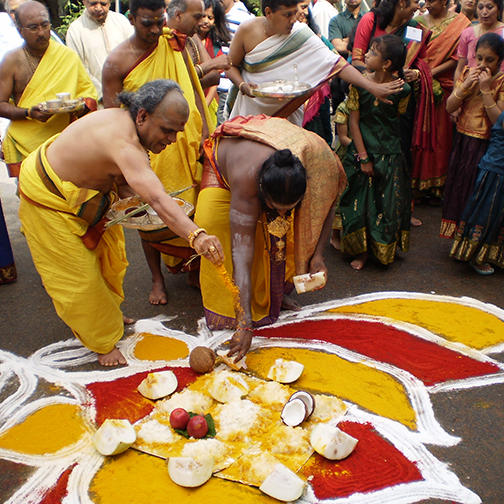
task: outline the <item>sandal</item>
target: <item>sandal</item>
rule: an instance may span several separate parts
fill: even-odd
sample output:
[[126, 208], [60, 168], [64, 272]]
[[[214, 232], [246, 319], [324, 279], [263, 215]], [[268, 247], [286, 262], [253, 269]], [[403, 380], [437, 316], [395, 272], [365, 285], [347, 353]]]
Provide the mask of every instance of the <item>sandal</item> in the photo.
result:
[[475, 271], [479, 274], [485, 276], [492, 275], [495, 271], [493, 267], [490, 264], [486, 263], [479, 265], [473, 262], [468, 263], [472, 268]]

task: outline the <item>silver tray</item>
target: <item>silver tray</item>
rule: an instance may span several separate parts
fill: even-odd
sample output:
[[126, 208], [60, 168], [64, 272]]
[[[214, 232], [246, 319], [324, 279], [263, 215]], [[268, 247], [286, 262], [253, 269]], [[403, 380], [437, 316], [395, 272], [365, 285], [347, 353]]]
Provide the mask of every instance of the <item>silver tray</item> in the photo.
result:
[[43, 112], [55, 114], [68, 113], [74, 112], [80, 110], [84, 107], [85, 102], [83, 98], [79, 98], [75, 99], [63, 101], [59, 104], [61, 105], [54, 106], [50, 103], [52, 100], [46, 102], [42, 102], [38, 105], [41, 111]]
[[[111, 220], [120, 219], [124, 219], [117, 223], [126, 228], [147, 231], [157, 230], [167, 226], [154, 210], [149, 206], [144, 210], [130, 217], [126, 217], [128, 213], [132, 212], [144, 204], [138, 196], [133, 196], [128, 198], [122, 199], [113, 204], [107, 213], [107, 218]], [[173, 198], [188, 216], [195, 210], [193, 205], [179, 198]]]
[[291, 81], [279, 79], [277, 80], [263, 83], [251, 89], [251, 91], [254, 96], [261, 97], [279, 99], [289, 99], [297, 97], [307, 93], [312, 88], [309, 84], [302, 82]]

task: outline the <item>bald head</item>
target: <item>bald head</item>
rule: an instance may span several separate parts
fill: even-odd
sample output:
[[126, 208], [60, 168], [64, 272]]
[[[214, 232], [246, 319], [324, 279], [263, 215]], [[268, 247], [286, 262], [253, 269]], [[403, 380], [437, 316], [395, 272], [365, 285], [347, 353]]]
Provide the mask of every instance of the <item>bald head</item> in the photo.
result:
[[39, 2], [30, 0], [29, 1], [21, 0], [10, 0], [12, 4], [17, 2], [17, 5], [14, 10], [15, 14], [15, 20], [18, 27], [24, 26], [23, 22], [24, 23], [27, 17], [33, 16], [44, 15], [49, 21], [49, 13], [47, 7], [43, 4]]
[[27, 1], [18, 6], [15, 12], [15, 19], [19, 32], [24, 40], [26, 46], [31, 52], [39, 55], [44, 53], [48, 46], [50, 41], [50, 34], [51, 26], [49, 17], [49, 13], [45, 5], [36, 1]]

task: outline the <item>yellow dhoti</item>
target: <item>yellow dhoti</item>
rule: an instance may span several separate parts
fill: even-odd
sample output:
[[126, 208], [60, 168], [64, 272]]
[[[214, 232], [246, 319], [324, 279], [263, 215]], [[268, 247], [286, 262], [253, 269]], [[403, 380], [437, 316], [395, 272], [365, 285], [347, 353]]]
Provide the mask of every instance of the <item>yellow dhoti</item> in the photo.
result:
[[[184, 51], [174, 50], [170, 42], [173, 37], [171, 29], [165, 29], [153, 51], [143, 56], [128, 73], [123, 82], [124, 91], [136, 91], [145, 83], [158, 79], [172, 79], [179, 84], [189, 105], [189, 117], [183, 132], [178, 133], [176, 142], [166, 147], [160, 154], [150, 154], [151, 166], [168, 193], [196, 184], [194, 188], [183, 193], [179, 197], [195, 206], [201, 179], [202, 166], [199, 161], [203, 122], [196, 103], [195, 92], [197, 93], [204, 108], [206, 122], [210, 129], [211, 121], [203, 91], [190, 57], [186, 58], [187, 64], [184, 60]], [[167, 228], [153, 232], [140, 232], [142, 239], [169, 255], [163, 255], [163, 260], [172, 271], [176, 271], [179, 263], [194, 253], [189, 247], [187, 241], [177, 236]]]
[[94, 190], [79, 188], [70, 182], [61, 180], [50, 167], [45, 155], [47, 147], [55, 138], [51, 138], [23, 161], [19, 184], [21, 198], [19, 215], [35, 266], [60, 318], [70, 327], [77, 338], [89, 349], [98, 353], [109, 353], [123, 334], [124, 326], [120, 305], [124, 298], [122, 285], [127, 265], [123, 231], [120, 226], [114, 226], [104, 232], [93, 250], [87, 248], [82, 239], [87, 233], [89, 226], [101, 218], [114, 198], [112, 194], [104, 194]]
[[[316, 248], [325, 220], [336, 200], [344, 189], [347, 180], [340, 162], [321, 137], [294, 125], [285, 119], [262, 116], [237, 117], [222, 124], [205, 144], [206, 159], [195, 218], [196, 223], [221, 240], [225, 255], [225, 265], [228, 272], [233, 272], [229, 214], [231, 199], [231, 190], [219, 171], [217, 151], [220, 138], [247, 139], [268, 145], [278, 150], [288, 148], [301, 160], [307, 172], [307, 189], [301, 205], [292, 214], [291, 226], [285, 238], [285, 254], [279, 254], [278, 239], [268, 233], [266, 214], [262, 215], [256, 227], [252, 273], [252, 319], [255, 326], [272, 323], [278, 318], [284, 293], [293, 287], [290, 283], [293, 275], [307, 273], [310, 260]], [[232, 295], [227, 289], [216, 269], [209, 261], [203, 258], [201, 263], [200, 280], [201, 292], [208, 326], [213, 329], [234, 327], [236, 322]]]
[[[71, 94], [72, 98], [85, 98], [87, 106], [92, 110], [96, 110], [97, 93], [77, 54], [65, 46], [51, 40], [48, 47], [34, 73], [25, 88], [17, 105], [23, 108], [30, 108], [44, 101], [56, 98], [56, 93], [67, 92]], [[2, 145], [5, 160], [11, 176], [18, 176], [21, 162], [42, 143], [61, 131], [74, 119], [71, 113], [64, 114], [54, 114], [45, 122], [25, 119], [11, 122]]]

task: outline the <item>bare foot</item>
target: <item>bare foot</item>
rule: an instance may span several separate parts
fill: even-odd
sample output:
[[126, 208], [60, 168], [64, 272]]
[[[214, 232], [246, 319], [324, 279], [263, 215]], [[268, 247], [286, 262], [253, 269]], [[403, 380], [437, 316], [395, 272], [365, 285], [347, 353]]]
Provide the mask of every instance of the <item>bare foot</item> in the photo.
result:
[[355, 257], [355, 259], [351, 261], [350, 266], [355, 270], [361, 270], [364, 266], [368, 258], [368, 256], [367, 252], [365, 252]]
[[153, 282], [151, 291], [149, 295], [149, 300], [150, 304], [155, 305], [163, 305], [167, 304], [167, 295], [165, 287], [164, 282]]
[[195, 270], [193, 271], [189, 271], [187, 281], [188, 285], [195, 288], [199, 290], [200, 289], [199, 276], [199, 270]]
[[290, 297], [286, 295], [284, 295], [282, 300], [281, 309], [286, 310], [290, 310], [297, 311], [301, 310], [301, 306], [295, 300]]
[[342, 250], [341, 249], [341, 243], [340, 234], [339, 230], [333, 230], [333, 232], [330, 239], [330, 245], [336, 249], [338, 251]]
[[125, 358], [118, 348], [114, 347], [114, 349], [108, 353], [104, 354], [98, 354], [98, 362], [103, 366], [107, 367], [121, 365], [127, 365], [127, 362]]
[[124, 325], [130, 325], [135, 323], [136, 321], [135, 319], [128, 317], [123, 314], [123, 321]]
[[410, 220], [410, 224], [414, 227], [418, 227], [423, 225], [423, 223], [420, 219], [413, 216], [411, 216]]

